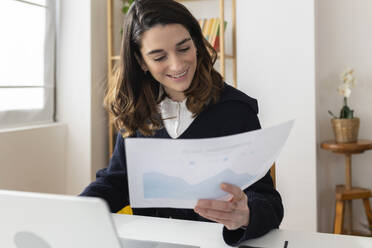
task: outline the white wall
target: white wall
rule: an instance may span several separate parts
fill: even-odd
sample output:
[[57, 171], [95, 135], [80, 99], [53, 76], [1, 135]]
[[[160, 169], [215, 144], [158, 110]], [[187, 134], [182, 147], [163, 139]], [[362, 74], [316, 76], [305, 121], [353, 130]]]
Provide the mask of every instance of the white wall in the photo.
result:
[[[335, 185], [345, 183], [344, 157], [320, 149], [320, 142], [333, 138], [328, 109], [338, 114], [343, 100], [336, 91], [339, 84], [339, 74], [347, 67], [355, 67], [358, 83], [352, 92], [349, 103], [361, 119], [360, 138], [372, 139], [372, 134], [368, 127], [372, 125], [372, 118], [370, 109], [371, 103], [370, 97], [372, 73], [370, 69], [372, 65], [372, 34], [369, 29], [372, 18], [372, 2], [367, 0], [336, 0], [296, 1], [292, 0], [278, 1], [271, 0], [250, 1], [238, 0], [238, 87], [259, 100], [261, 113], [260, 118], [264, 127], [293, 117], [297, 119], [294, 129], [287, 144], [278, 161], [277, 170], [278, 188], [283, 197], [285, 208], [285, 217], [281, 227], [285, 228], [326, 232], [332, 232], [334, 211], [334, 193]], [[353, 185], [372, 188], [370, 177], [372, 170], [371, 164], [372, 152], [353, 156]], [[362, 224], [367, 224], [361, 201], [355, 201], [353, 205], [354, 228], [366, 231]], [[316, 48], [316, 57], [313, 56]]]
[[0, 131], [0, 189], [54, 193], [65, 194], [65, 189], [66, 172], [65, 167], [65, 154], [67, 128], [65, 124], [48, 124], [24, 128], [10, 129], [4, 129]]
[[[371, 110], [372, 102], [371, 98], [372, 88], [372, 34], [371, 30], [372, 16], [372, 0], [317, 0], [317, 13], [318, 17], [317, 32], [317, 67], [318, 75], [317, 86], [319, 90], [319, 99], [317, 109], [319, 132], [318, 148], [321, 142], [333, 138], [329, 115], [326, 111], [331, 110], [338, 115], [342, 104], [342, 97], [335, 91], [340, 84], [339, 75], [348, 67], [354, 67], [358, 83], [353, 90], [348, 104], [355, 110], [355, 115], [361, 119], [359, 137], [365, 139], [372, 139], [372, 119]], [[319, 221], [319, 232], [332, 232], [335, 200], [334, 194], [335, 184], [345, 184], [345, 157], [319, 149], [318, 163]], [[353, 156], [352, 185], [372, 189], [372, 176], [372, 151]], [[361, 201], [353, 201], [354, 228], [366, 231], [360, 223], [367, 223]]]
[[311, 231], [316, 231], [317, 227], [316, 135], [315, 103], [316, 97], [315, 92], [314, 1], [282, 0], [257, 0], [253, 1], [237, 0], [237, 12], [238, 88], [242, 90], [259, 101], [261, 125], [265, 127], [291, 119], [296, 119], [295, 125], [289, 138], [277, 162], [277, 188], [282, 196], [285, 210], [285, 214], [281, 228]]
[[90, 1], [86, 0], [80, 1], [64, 0], [60, 2], [60, 12], [58, 32], [57, 55], [57, 120], [62, 121], [67, 123], [69, 132], [67, 137], [66, 156], [66, 173], [67, 178], [66, 185], [68, 193], [77, 193], [77, 189], [81, 188], [89, 182], [91, 170], [90, 135], [90, 107], [91, 83], [90, 66], [91, 62], [90, 47]]
[[57, 68], [57, 120], [67, 123], [68, 127], [66, 162], [67, 179], [66, 184], [68, 194], [78, 194], [90, 183], [97, 169], [107, 166], [108, 156], [107, 141], [107, 125], [106, 115], [101, 104], [105, 87], [106, 69], [106, 6], [105, 1], [96, 0], [92, 1], [86, 0], [79, 1], [69, 0], [62, 0], [60, 4], [59, 33], [57, 51], [58, 55]]

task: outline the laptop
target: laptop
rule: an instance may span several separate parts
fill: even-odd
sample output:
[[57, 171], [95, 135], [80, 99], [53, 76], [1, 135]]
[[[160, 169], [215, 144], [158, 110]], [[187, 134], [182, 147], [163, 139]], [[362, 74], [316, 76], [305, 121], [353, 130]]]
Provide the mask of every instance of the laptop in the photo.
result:
[[195, 246], [149, 241], [122, 239], [118, 237], [113, 221], [106, 202], [98, 198], [70, 196], [27, 192], [0, 190], [0, 247], [15, 248], [103, 248], [198, 248]]

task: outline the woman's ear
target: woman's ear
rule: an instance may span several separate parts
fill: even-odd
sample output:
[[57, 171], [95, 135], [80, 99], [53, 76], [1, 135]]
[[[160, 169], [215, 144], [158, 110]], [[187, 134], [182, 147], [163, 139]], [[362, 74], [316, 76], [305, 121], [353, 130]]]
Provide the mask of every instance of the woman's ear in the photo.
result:
[[147, 72], [148, 70], [148, 68], [143, 59], [143, 58], [136, 53], [134, 55], [138, 63], [141, 67], [144, 72]]

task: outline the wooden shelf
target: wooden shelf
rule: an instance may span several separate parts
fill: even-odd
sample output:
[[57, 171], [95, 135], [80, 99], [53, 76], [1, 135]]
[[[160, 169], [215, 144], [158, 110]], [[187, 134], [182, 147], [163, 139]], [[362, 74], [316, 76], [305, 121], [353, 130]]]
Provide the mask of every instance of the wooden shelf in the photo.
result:
[[120, 56], [113, 56], [109, 59], [114, 60], [120, 60]]
[[[225, 56], [224, 54], [226, 60], [226, 58], [229, 59], [234, 59], [236, 58], [232, 55], [225, 54]], [[220, 57], [220, 53], [218, 53], [218, 60]]]

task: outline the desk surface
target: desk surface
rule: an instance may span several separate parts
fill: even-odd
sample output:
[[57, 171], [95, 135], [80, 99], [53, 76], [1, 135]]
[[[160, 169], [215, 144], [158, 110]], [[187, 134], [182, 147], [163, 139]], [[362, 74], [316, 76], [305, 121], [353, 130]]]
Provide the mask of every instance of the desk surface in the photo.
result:
[[[230, 247], [223, 242], [222, 235], [222, 224], [161, 218], [123, 215], [113, 214], [113, 218], [118, 233], [120, 237], [133, 239], [148, 240], [194, 245], [203, 248], [223, 248]], [[278, 229], [280, 230], [273, 230], [263, 237], [249, 241], [244, 244], [265, 248], [283, 248], [285, 239], [289, 241], [288, 248], [327, 248], [331, 247], [344, 248], [372, 248], [372, 238], [318, 233], [311, 233]]]

